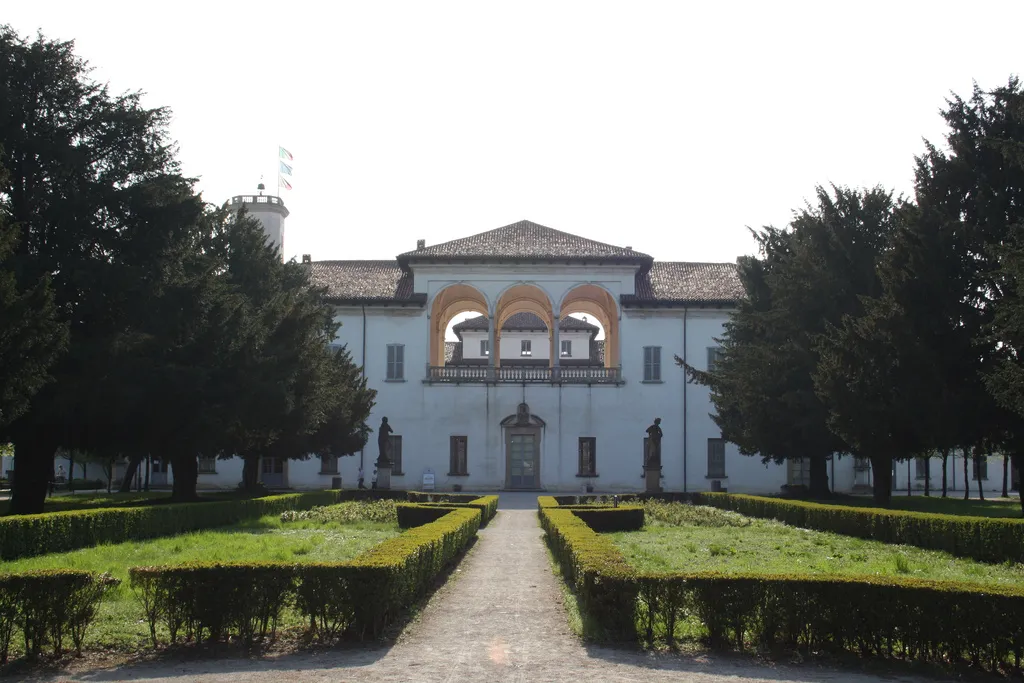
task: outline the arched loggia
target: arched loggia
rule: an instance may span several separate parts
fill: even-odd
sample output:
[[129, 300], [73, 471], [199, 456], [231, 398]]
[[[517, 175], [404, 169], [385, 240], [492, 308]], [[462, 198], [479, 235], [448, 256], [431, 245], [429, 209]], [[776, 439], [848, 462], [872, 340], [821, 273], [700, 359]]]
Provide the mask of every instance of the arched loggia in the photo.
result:
[[614, 296], [601, 286], [592, 284], [582, 284], [570, 289], [561, 300], [559, 309], [565, 313], [584, 313], [594, 318], [602, 327], [605, 335], [604, 348], [604, 366], [608, 368], [618, 367], [621, 363], [620, 358], [619, 312]]
[[525, 312], [534, 314], [543, 321], [547, 328], [550, 340], [555, 323], [559, 319], [553, 309], [551, 299], [540, 287], [530, 284], [518, 284], [510, 287], [501, 294], [495, 307], [494, 348], [493, 356], [495, 365], [500, 365], [501, 331], [506, 321], [515, 314]]
[[463, 283], [457, 283], [445, 287], [434, 296], [430, 311], [430, 350], [429, 357], [431, 366], [440, 367], [445, 365], [445, 338], [447, 329], [453, 318], [463, 313], [474, 312], [488, 315], [489, 303], [485, 295], [473, 286]]

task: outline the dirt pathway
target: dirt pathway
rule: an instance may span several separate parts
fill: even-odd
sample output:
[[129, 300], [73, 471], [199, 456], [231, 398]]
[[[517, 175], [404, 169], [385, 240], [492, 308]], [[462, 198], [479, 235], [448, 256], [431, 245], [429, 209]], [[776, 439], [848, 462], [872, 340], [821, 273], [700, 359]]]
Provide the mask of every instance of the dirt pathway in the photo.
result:
[[486, 682], [596, 680], [653, 683], [664, 681], [747, 681], [864, 683], [913, 679], [846, 673], [814, 666], [770, 667], [723, 657], [659, 656], [583, 645], [570, 631], [562, 604], [561, 592], [543, 544], [535, 510], [535, 500], [502, 496], [504, 508], [481, 536], [450, 581], [435, 594], [417, 621], [410, 624], [394, 647], [292, 655], [262, 660], [224, 660], [176, 663], [164, 661], [107, 670], [82, 671], [69, 676], [40, 678], [49, 681], [120, 681], [230, 683], [296, 683], [300, 681], [414, 681], [418, 682], [479, 681]]

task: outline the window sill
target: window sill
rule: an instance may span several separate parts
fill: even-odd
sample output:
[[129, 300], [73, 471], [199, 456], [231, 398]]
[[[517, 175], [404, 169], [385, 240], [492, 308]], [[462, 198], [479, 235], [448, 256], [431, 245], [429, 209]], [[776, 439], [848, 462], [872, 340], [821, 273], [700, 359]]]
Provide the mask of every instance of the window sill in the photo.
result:
[[446, 476], [452, 477], [455, 476], [462, 477], [466, 477], [470, 476], [468, 472], [448, 472]]
[[197, 473], [200, 475], [214, 475], [218, 473], [215, 471], [202, 471]]
[[406, 379], [402, 378], [397, 378], [393, 379], [385, 379], [384, 382], [389, 383], [402, 383], [407, 381]]
[[404, 472], [398, 471], [392, 471], [391, 474], [391, 476], [404, 476], [405, 474]]
[[727, 480], [728, 476], [724, 475], [720, 476], [710, 475], [711, 474], [705, 476], [705, 478], [709, 480]]
[[336, 471], [320, 471], [319, 474], [321, 475], [325, 475], [338, 476], [340, 472]]
[[593, 473], [578, 473], [577, 472], [576, 477], [588, 478], [596, 478], [600, 476], [595, 472]]
[[642, 385], [643, 384], [662, 384], [665, 382], [662, 380], [641, 380]]

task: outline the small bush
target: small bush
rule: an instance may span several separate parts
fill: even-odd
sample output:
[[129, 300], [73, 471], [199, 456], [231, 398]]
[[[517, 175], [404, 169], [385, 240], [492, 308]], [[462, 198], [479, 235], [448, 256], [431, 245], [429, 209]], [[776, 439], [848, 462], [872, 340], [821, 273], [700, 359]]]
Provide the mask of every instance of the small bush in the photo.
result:
[[58, 656], [63, 654], [66, 642], [69, 637], [76, 653], [80, 652], [87, 628], [92, 622], [105, 592], [119, 581], [105, 574], [73, 570], [45, 570], [0, 576], [0, 663], [6, 663], [14, 630], [20, 631], [23, 637], [26, 656], [32, 658], [40, 656], [48, 651]]

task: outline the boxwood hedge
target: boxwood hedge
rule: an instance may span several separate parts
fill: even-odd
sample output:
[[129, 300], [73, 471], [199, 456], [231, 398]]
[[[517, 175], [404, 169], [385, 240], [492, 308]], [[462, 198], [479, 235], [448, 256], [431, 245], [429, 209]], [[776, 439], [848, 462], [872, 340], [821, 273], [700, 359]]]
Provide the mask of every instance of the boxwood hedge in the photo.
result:
[[794, 575], [729, 575], [714, 573], [642, 573], [631, 567], [609, 539], [595, 532], [571, 510], [543, 505], [538, 512], [549, 544], [567, 580], [574, 588], [583, 610], [602, 638], [673, 642], [683, 621], [699, 624], [709, 645], [741, 648], [751, 644], [761, 647], [785, 646], [815, 650], [852, 651], [862, 655], [895, 656], [945, 663], [968, 661], [981, 668], [996, 670], [1009, 665], [1018, 670], [1024, 646], [1024, 630], [1018, 616], [1024, 612], [1024, 589], [885, 577], [837, 577]]

